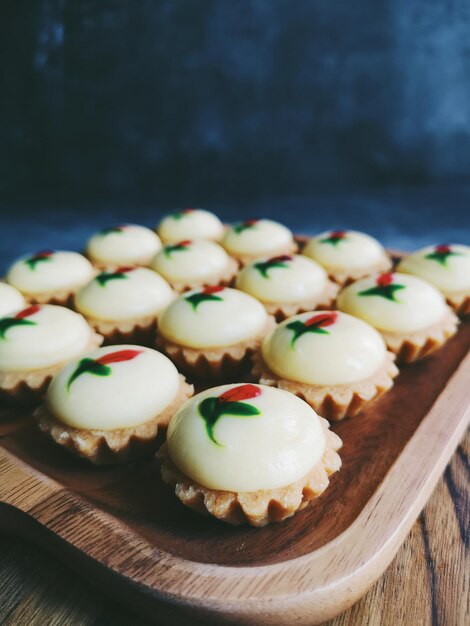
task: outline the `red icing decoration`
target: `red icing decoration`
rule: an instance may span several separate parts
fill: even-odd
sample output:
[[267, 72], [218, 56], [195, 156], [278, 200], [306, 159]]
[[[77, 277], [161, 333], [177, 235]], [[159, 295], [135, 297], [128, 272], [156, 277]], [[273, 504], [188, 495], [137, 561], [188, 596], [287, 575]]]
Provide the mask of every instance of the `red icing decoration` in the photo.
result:
[[262, 393], [262, 389], [256, 385], [250, 384], [245, 384], [240, 386], [230, 389], [223, 393], [219, 398], [219, 402], [237, 402], [257, 397]]
[[17, 313], [14, 317], [14, 319], [23, 319], [31, 316], [35, 314], [39, 311], [40, 311], [40, 306], [36, 305], [33, 305]]
[[211, 295], [215, 293], [218, 293], [224, 290], [224, 286], [208, 286], [201, 290], [201, 294]]
[[133, 359], [143, 352], [140, 350], [132, 350], [128, 349], [126, 350], [122, 350], [115, 352], [107, 354], [97, 359], [96, 358], [96, 362], [102, 365], [107, 365], [113, 363], [128, 361]]
[[385, 287], [393, 283], [393, 273], [391, 272], [387, 272], [389, 273], [384, 273], [378, 276], [377, 280], [376, 278], [376, 283], [378, 286]]
[[304, 325], [307, 327], [314, 326], [321, 328], [329, 326], [335, 323], [338, 316], [338, 312], [330, 312], [332, 313], [327, 313], [315, 315], [305, 321]]

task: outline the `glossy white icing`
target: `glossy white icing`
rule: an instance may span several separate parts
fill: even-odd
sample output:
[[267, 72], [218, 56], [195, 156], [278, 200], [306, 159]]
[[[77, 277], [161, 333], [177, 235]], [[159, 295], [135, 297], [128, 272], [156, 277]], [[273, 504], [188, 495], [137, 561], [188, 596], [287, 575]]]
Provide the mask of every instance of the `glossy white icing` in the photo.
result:
[[78, 311], [87, 317], [102, 320], [115, 321], [137, 319], [147, 316], [158, 315], [163, 308], [169, 304], [174, 297], [172, 289], [164, 279], [153, 271], [144, 267], [136, 268], [121, 267], [114, 270], [108, 270], [100, 274], [77, 293], [75, 299], [75, 304]]
[[302, 302], [319, 296], [325, 288], [327, 280], [327, 275], [324, 269], [317, 263], [303, 256], [297, 255], [281, 255], [276, 257], [264, 258], [253, 262], [243, 268], [237, 277], [236, 284], [237, 288], [248, 293], [263, 302], [270, 303], [293, 303]]
[[386, 253], [380, 242], [365, 233], [349, 230], [347, 231], [327, 231], [309, 240], [302, 253], [318, 262], [328, 270], [357, 270], [369, 267], [386, 257]]
[[87, 254], [93, 261], [102, 265], [148, 265], [162, 246], [160, 239], [151, 229], [138, 225], [127, 224], [98, 232], [88, 241]]
[[418, 276], [432, 284], [446, 295], [462, 292], [470, 292], [470, 247], [458, 244], [449, 245], [429, 246], [415, 252], [404, 258], [399, 264], [397, 269], [401, 272]]
[[9, 270], [7, 276], [7, 281], [12, 285], [24, 293], [33, 295], [64, 290], [73, 290], [85, 284], [93, 277], [95, 270], [89, 261], [81, 254], [70, 251], [46, 251], [31, 255], [25, 256], [14, 263]]
[[188, 239], [195, 240], [199, 239], [220, 240], [224, 233], [224, 226], [217, 216], [206, 210], [197, 208], [195, 209], [181, 209], [176, 211], [172, 214], [165, 217], [160, 223], [157, 228], [158, 234], [165, 243], [173, 243]]
[[[48, 408], [57, 419], [74, 428], [94, 430], [110, 430], [135, 427], [156, 417], [177, 397], [180, 384], [179, 374], [169, 359], [157, 351], [140, 346], [128, 345], [102, 347], [66, 365], [53, 380], [48, 390], [47, 397]], [[92, 372], [98, 370], [101, 375]]]
[[22, 294], [16, 289], [10, 285], [2, 282], [0, 282], [0, 317], [5, 316], [14, 311], [17, 311], [26, 306], [25, 300]]
[[[427, 327], [442, 320], [446, 310], [446, 306], [443, 297], [437, 289], [430, 284], [417, 277], [400, 273], [388, 273], [380, 275], [376, 274], [353, 283], [341, 291], [338, 297], [338, 308], [346, 312], [361, 318], [380, 330], [402, 332], [413, 332]], [[379, 295], [382, 288], [384, 295], [393, 291], [393, 299]], [[363, 292], [369, 292], [368, 296]], [[384, 285], [381, 289], [380, 284]]]
[[64, 307], [51, 305], [35, 305], [0, 319], [0, 370], [9, 371], [24, 371], [44, 368], [63, 363], [81, 354], [88, 348], [92, 335], [92, 331], [83, 316]]
[[245, 222], [233, 225], [227, 230], [221, 243], [229, 253], [235, 256], [258, 258], [264, 256], [271, 256], [280, 252], [289, 252], [290, 248], [293, 244], [293, 236], [290, 230], [280, 223], [267, 219], [262, 219], [258, 220], [249, 220]]
[[217, 284], [230, 262], [229, 256], [219, 244], [205, 240], [184, 240], [177, 243], [166, 246], [158, 253], [152, 262], [152, 268], [158, 272], [171, 283]]
[[159, 319], [159, 328], [162, 335], [173, 342], [189, 347], [198, 348], [205, 348], [229, 346], [254, 338], [261, 333], [267, 322], [267, 313], [262, 304], [251, 296], [235, 289], [225, 288], [207, 288], [203, 290], [192, 290], [180, 296], [165, 309]]
[[380, 334], [373, 328], [361, 320], [343, 313], [328, 311], [317, 311], [294, 316], [279, 324], [265, 339], [262, 346], [263, 358], [270, 369], [279, 376], [288, 380], [315, 385], [336, 385], [353, 383], [367, 378], [372, 375], [383, 365], [386, 353], [385, 344]]
[[[204, 391], [185, 403], [176, 414], [169, 426], [167, 443], [169, 456], [181, 471], [198, 483], [212, 489], [239, 492], [247, 492], [284, 487], [303, 478], [320, 459], [325, 449], [325, 436], [318, 416], [305, 402], [288, 392], [267, 386], [235, 384], [218, 387]], [[222, 396], [247, 398], [241, 402], [249, 407], [250, 415], [230, 415], [230, 406], [224, 413], [224, 401]], [[207, 398], [222, 398], [217, 400], [207, 402]], [[259, 395], [252, 397], [253, 391]]]

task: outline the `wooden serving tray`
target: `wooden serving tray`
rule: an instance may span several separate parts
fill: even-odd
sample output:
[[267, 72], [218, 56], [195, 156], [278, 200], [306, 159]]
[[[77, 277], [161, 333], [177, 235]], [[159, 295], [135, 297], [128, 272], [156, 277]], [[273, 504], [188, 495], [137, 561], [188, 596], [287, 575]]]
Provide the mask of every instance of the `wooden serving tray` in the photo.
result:
[[470, 323], [465, 323], [449, 343], [428, 359], [403, 368], [393, 389], [360, 416], [332, 425], [344, 442], [342, 470], [334, 475], [324, 495], [290, 520], [263, 528], [231, 527], [211, 518], [203, 518], [185, 508], [161, 481], [157, 462], [152, 458], [117, 468], [94, 468], [77, 461], [47, 439], [35, 427], [30, 415], [16, 415], [4, 409], [0, 422], [0, 527], [39, 541], [113, 597], [161, 624], [249, 624], [264, 625], [317, 624], [338, 614], [358, 600], [387, 567], [420, 512], [466, 428], [470, 414]]

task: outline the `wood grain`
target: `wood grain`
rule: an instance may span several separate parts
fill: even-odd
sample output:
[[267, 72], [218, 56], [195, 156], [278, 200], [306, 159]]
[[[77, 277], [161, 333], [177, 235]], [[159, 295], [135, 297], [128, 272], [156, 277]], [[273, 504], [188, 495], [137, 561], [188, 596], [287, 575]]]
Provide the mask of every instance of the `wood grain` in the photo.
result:
[[[158, 606], [159, 619], [174, 624], [199, 624], [214, 623], [280, 625], [317, 623], [352, 604], [371, 585], [389, 563], [424, 504], [464, 430], [469, 415], [468, 384], [470, 377], [470, 355], [463, 359], [470, 345], [470, 325], [466, 325], [446, 347], [428, 360], [405, 368], [394, 390], [361, 417], [334, 426], [345, 440], [344, 469], [318, 504], [288, 522], [263, 529], [232, 528], [199, 518], [182, 508], [159, 487], [158, 470], [151, 462], [135, 464], [131, 467], [101, 471], [78, 464], [41, 438], [26, 418], [13, 433], [4, 421], [5, 434], [0, 443], [0, 499], [11, 506], [0, 505], [0, 522], [45, 543], [89, 577], [153, 617]], [[423, 524], [422, 541], [428, 555], [433, 551], [428, 525]], [[431, 579], [436, 587], [437, 569]]]
[[[327, 622], [324, 626], [464, 626], [470, 622], [470, 553], [469, 549], [470, 481], [470, 433], [468, 433], [455, 454], [429, 501], [391, 565], [366, 596], [340, 616]], [[0, 537], [0, 601], [2, 626], [34, 626], [55, 625], [68, 626], [147, 626], [151, 623], [118, 605], [118, 598], [109, 598], [99, 592], [44, 550], [27, 541], [3, 534]], [[423, 534], [428, 537], [428, 548], [423, 539]]]

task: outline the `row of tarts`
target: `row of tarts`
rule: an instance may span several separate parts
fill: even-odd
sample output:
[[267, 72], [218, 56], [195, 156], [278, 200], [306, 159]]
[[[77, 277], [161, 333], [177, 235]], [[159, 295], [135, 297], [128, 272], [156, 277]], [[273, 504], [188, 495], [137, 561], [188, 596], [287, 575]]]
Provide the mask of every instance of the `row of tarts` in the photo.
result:
[[[183, 209], [163, 219], [155, 231], [138, 225], [122, 225], [100, 231], [89, 240], [84, 256], [75, 252], [43, 251], [19, 259], [11, 267], [0, 287], [0, 393], [12, 402], [41, 402], [34, 414], [42, 431], [69, 451], [95, 464], [124, 463], [155, 451], [158, 433], [167, 430], [166, 441], [158, 451], [163, 479], [186, 506], [232, 524], [247, 523], [258, 526], [288, 518], [326, 490], [330, 475], [340, 469], [340, 439], [330, 430], [328, 421], [351, 417], [392, 387], [400, 364], [417, 360], [437, 349], [456, 332], [459, 317], [470, 313], [470, 248], [461, 244], [429, 246], [404, 258], [393, 272], [392, 262], [380, 243], [366, 234], [353, 231], [330, 231], [299, 243], [284, 225], [267, 219], [249, 220], [227, 227], [213, 214], [201, 209]], [[197, 394], [186, 378], [206, 389]]]

